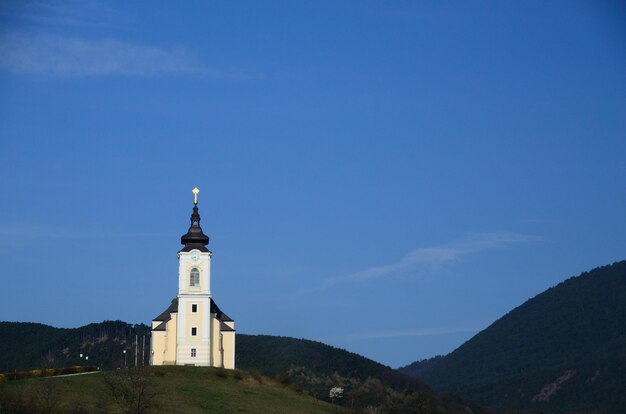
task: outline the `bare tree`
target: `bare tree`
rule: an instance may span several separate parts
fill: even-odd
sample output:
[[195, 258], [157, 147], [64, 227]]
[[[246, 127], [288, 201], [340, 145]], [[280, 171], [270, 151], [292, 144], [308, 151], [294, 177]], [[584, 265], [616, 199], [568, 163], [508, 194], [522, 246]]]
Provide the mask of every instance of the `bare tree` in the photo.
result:
[[155, 405], [158, 392], [149, 371], [140, 367], [113, 371], [104, 374], [104, 381], [115, 404], [119, 406], [125, 414], [146, 414]]
[[57, 414], [63, 412], [63, 406], [62, 402], [64, 391], [64, 385], [57, 380], [59, 379], [46, 378], [37, 382], [35, 387], [33, 385], [33, 391], [35, 402], [39, 410], [38, 411], [43, 414]]

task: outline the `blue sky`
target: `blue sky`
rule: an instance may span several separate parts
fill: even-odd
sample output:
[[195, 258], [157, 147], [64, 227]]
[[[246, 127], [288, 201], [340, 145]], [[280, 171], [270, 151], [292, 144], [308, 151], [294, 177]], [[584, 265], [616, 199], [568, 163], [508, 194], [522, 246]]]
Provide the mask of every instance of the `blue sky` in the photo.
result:
[[198, 186], [203, 229], [211, 237], [213, 293], [218, 304], [237, 321], [238, 332], [309, 338], [351, 350], [395, 367], [452, 350], [514, 307], [564, 279], [594, 267], [626, 258], [626, 11], [618, 2], [404, 2], [291, 2], [189, 2], [177, 6], [164, 2], [14, 2], [0, 4], [0, 260], [3, 284], [0, 319], [73, 327], [110, 318], [146, 323], [163, 310], [176, 293], [178, 241], [189, 225], [193, 186]]

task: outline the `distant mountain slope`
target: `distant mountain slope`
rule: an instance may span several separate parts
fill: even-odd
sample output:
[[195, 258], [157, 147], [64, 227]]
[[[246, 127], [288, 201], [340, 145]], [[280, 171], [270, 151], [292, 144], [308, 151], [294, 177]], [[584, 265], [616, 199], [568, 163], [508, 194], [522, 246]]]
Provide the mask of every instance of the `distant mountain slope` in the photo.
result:
[[[53, 327], [37, 323], [9, 322], [0, 322], [0, 372], [28, 370], [49, 367], [64, 367], [74, 365], [95, 365], [105, 369], [109, 369], [124, 366], [124, 357], [123, 350], [127, 349], [128, 354], [126, 358], [129, 365], [134, 364], [135, 337], [138, 336], [138, 363], [141, 364], [143, 345], [142, 338], [145, 334], [148, 341], [150, 332], [148, 326], [142, 324], [138, 325], [131, 325], [121, 321], [105, 321], [100, 323], [94, 323], [78, 328], [70, 329]], [[145, 360], [148, 361], [149, 349], [149, 343], [146, 343]]]
[[250, 370], [257, 370], [267, 376], [277, 376], [296, 366], [306, 367], [320, 375], [331, 375], [336, 373], [346, 377], [353, 377], [363, 380], [369, 377], [379, 378], [382, 382], [395, 388], [409, 390], [425, 390], [429, 388], [421, 381], [357, 354], [314, 341], [287, 337], [260, 335], [238, 335], [236, 363], [239, 368]]
[[483, 410], [475, 405], [462, 400], [452, 395], [432, 392], [423, 382], [359, 355], [318, 342], [309, 340], [263, 335], [238, 335], [237, 343], [236, 366], [248, 370], [257, 370], [265, 375], [275, 377], [284, 382], [305, 390], [312, 395], [322, 399], [326, 399], [330, 388], [337, 386], [345, 389], [347, 399], [352, 399], [349, 405], [371, 406], [378, 407], [384, 412], [411, 413], [479, 413]]
[[[504, 409], [552, 412], [571, 412], [576, 411], [618, 413], [626, 411], [626, 260], [612, 265], [598, 268], [569, 279], [529, 300], [498, 320], [454, 351], [423, 370], [420, 377], [436, 390], [450, 392], [484, 405]], [[411, 365], [400, 370], [411, 373]]]
[[399, 368], [398, 371], [399, 371], [416, 378], [420, 378], [424, 372], [428, 370], [434, 366], [438, 362], [444, 357], [440, 355], [430, 358], [416, 361], [404, 367]]

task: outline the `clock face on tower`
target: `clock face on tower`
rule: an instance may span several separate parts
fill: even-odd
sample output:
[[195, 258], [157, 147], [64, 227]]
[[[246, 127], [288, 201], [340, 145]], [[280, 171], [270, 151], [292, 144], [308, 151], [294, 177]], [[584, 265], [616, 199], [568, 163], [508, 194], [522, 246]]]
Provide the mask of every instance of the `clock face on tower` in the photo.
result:
[[196, 251], [191, 253], [191, 259], [193, 262], [197, 262], [199, 259], [199, 253]]

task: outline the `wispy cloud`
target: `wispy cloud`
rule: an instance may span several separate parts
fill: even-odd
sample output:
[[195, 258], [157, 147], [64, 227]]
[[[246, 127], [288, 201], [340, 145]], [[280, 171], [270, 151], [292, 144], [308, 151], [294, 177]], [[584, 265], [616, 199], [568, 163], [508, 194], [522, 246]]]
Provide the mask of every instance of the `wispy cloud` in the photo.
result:
[[483, 233], [470, 235], [461, 240], [444, 245], [432, 247], [418, 248], [409, 253], [397, 262], [367, 269], [353, 273], [325, 279], [322, 287], [329, 287], [340, 283], [355, 282], [367, 280], [391, 277], [410, 270], [415, 270], [422, 266], [438, 266], [461, 259], [461, 257], [504, 246], [542, 240], [538, 236], [513, 233]]
[[119, 21], [127, 25], [131, 24], [127, 16], [105, 3], [90, 0], [36, 1], [24, 0], [0, 2], [0, 18], [18, 23], [26, 23], [45, 24], [57, 26], [108, 27], [117, 26]]
[[[169, 45], [142, 43], [127, 40], [129, 34], [135, 33], [141, 25], [133, 16], [124, 13], [121, 8], [112, 8], [109, 4], [95, 0], [43, 1], [0, 1], [0, 21], [5, 23], [4, 30], [0, 31], [0, 70], [14, 74], [62, 77], [141, 76], [165, 76], [195, 75], [211, 79], [248, 80], [262, 77], [257, 74], [251, 75], [240, 70], [208, 65], [194, 49], [180, 45]], [[75, 32], [78, 26], [83, 34], [70, 36], [61, 33]], [[125, 40], [120, 40], [120, 33]]]
[[101, 39], [91, 40], [46, 34], [30, 34], [19, 32], [5, 33], [0, 39], [0, 68], [15, 74], [23, 74], [57, 76], [144, 76], [193, 74], [215, 77], [227, 77], [235, 75], [211, 70], [202, 64], [192, 52], [183, 48], [164, 48], [137, 44], [110, 39]]

